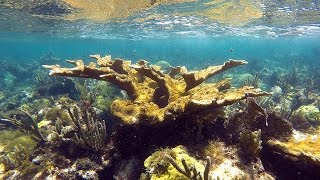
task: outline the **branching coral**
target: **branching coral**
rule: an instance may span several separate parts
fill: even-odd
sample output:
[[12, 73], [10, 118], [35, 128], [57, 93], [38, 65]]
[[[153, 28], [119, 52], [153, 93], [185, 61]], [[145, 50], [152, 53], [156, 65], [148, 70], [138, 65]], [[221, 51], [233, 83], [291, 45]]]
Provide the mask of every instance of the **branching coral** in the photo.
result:
[[172, 67], [171, 71], [167, 74], [162, 71], [160, 67], [152, 65], [149, 66], [147, 61], [142, 60], [133, 65], [131, 62], [120, 59], [111, 60], [111, 56], [100, 57], [100, 55], [90, 56], [98, 62], [91, 62], [86, 66], [82, 60], [72, 61], [67, 61], [76, 66], [73, 68], [64, 68], [57, 65], [44, 65], [44, 67], [50, 69], [50, 75], [61, 76], [91, 78], [110, 82], [117, 85], [120, 89], [125, 90], [132, 100], [115, 100], [112, 104], [110, 108], [112, 114], [118, 117], [126, 124], [136, 124], [140, 123], [147, 124], [155, 124], [161, 122], [173, 120], [185, 114], [191, 113], [208, 108], [217, 108], [231, 104], [239, 100], [254, 96], [261, 96], [269, 94], [250, 86], [246, 86], [239, 89], [230, 89], [230, 79], [225, 79], [215, 84], [203, 84], [204, 81], [213, 76], [234, 67], [248, 63], [243, 60], [230, 60], [219, 66], [210, 66], [204, 70], [189, 72], [184, 66]]

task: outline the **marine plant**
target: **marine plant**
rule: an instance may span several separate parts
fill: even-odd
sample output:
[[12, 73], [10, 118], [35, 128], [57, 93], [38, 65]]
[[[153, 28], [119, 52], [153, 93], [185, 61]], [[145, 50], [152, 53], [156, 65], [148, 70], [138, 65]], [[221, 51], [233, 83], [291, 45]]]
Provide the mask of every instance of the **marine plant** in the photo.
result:
[[53, 107], [49, 109], [45, 112], [44, 116], [45, 120], [49, 121], [54, 122], [59, 119], [67, 119], [69, 118], [68, 113], [67, 113], [60, 108], [56, 107]]
[[84, 148], [89, 149], [94, 151], [98, 151], [102, 150], [105, 144], [107, 139], [107, 135], [105, 121], [99, 119], [94, 109], [90, 105], [90, 104], [83, 102], [80, 106], [76, 106], [72, 108], [68, 108], [68, 112], [74, 124], [77, 131], [74, 136], [73, 140], [80, 146]]
[[188, 165], [184, 159], [181, 159], [182, 165], [183, 165], [183, 169], [179, 166], [175, 160], [169, 155], [167, 155], [167, 158], [169, 161], [179, 172], [187, 177], [192, 180], [210, 180], [209, 174], [209, 170], [211, 165], [211, 158], [208, 156], [207, 155], [205, 168], [203, 174], [202, 176], [200, 172], [192, 165]]
[[230, 148], [229, 150], [225, 144], [225, 143], [218, 141], [214, 141], [212, 140], [208, 142], [208, 143], [205, 147], [201, 149], [201, 155], [204, 157], [209, 156], [212, 161], [214, 161], [214, 165], [219, 165], [225, 160], [228, 155], [228, 152], [233, 152]]
[[19, 110], [15, 110], [8, 112], [5, 116], [6, 118], [1, 119], [1, 121], [5, 121], [10, 123], [17, 127], [20, 130], [25, 133], [29, 135], [35, 140], [40, 143], [43, 143], [45, 140], [40, 132], [38, 125], [36, 121], [28, 111], [17, 109]]
[[65, 94], [69, 94], [69, 97], [74, 98], [75, 95], [77, 95], [76, 91], [75, 84], [71, 79], [60, 77], [54, 77], [46, 76], [43, 71], [44, 70], [36, 70], [33, 72], [33, 76], [35, 88], [37, 95], [42, 96], [55, 96]]
[[5, 171], [7, 171], [11, 169], [13, 169], [22, 165], [23, 161], [25, 161], [27, 157], [27, 154], [25, 148], [20, 144], [16, 146], [15, 146], [13, 150], [9, 153], [0, 156], [0, 162], [4, 163], [5, 169]]
[[217, 109], [221, 107], [229, 105], [239, 100], [249, 97], [268, 95], [269, 94], [251, 86], [247, 86], [237, 89], [231, 89], [230, 79], [224, 79], [215, 84], [211, 83], [202, 83], [209, 78], [234, 67], [248, 63], [243, 60], [230, 60], [221, 65], [215, 66], [211, 66], [202, 70], [189, 72], [186, 67], [182, 66], [172, 67], [170, 73], [164, 73], [159, 66], [151, 65], [149, 66], [147, 61], [144, 60], [138, 61], [135, 65], [128, 61], [117, 58], [112, 61], [111, 56], [102, 57], [99, 55], [89, 56], [98, 62], [91, 62], [86, 66], [82, 60], [72, 61], [66, 61], [76, 66], [72, 68], [64, 68], [57, 65], [42, 65], [46, 68], [50, 69], [50, 75], [59, 76], [90, 78], [111, 82], [126, 92], [131, 99], [118, 99], [113, 102], [110, 108], [111, 113], [117, 117], [125, 124], [144, 124], [151, 125], [174, 120], [184, 115], [207, 109]]
[[210, 178], [209, 175], [209, 169], [211, 166], [211, 161], [210, 157], [205, 158], [207, 162], [206, 167], [199, 161], [190, 155], [185, 147], [181, 145], [171, 149], [169, 148], [161, 149], [157, 151], [152, 154], [144, 161], [144, 165], [146, 169], [146, 173], [141, 174], [140, 179], [151, 179], [155, 180], [168, 179], [192, 179], [197, 180]]
[[246, 86], [253, 86], [254, 88], [258, 88], [259, 86], [259, 80], [258, 73], [256, 73], [253, 79], [248, 78], [248, 79], [244, 81], [243, 85]]
[[260, 152], [262, 148], [261, 134], [261, 130], [260, 129], [258, 130], [253, 132], [248, 130], [240, 133], [240, 145], [243, 151], [247, 156], [251, 158], [258, 157]]
[[73, 82], [75, 83], [75, 87], [79, 93], [81, 102], [82, 101], [86, 101], [90, 103], [91, 104], [93, 104], [96, 98], [97, 94], [97, 86], [93, 85], [94, 89], [89, 89], [89, 81], [85, 80], [74, 80]]

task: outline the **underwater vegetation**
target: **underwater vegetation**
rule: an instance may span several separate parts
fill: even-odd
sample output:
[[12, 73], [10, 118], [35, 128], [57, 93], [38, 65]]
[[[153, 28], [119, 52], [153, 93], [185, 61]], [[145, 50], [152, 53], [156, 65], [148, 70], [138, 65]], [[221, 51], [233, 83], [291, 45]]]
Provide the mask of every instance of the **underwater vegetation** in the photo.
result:
[[[310, 77], [301, 72], [309, 68], [270, 72], [264, 69], [261, 74], [244, 68], [239, 71], [232, 71], [235, 67], [247, 64], [245, 60], [229, 60], [222, 64], [196, 70], [189, 70], [183, 66], [174, 67], [163, 61], [153, 65], [144, 60], [133, 62], [109, 56], [92, 55], [93, 62], [86, 64], [82, 60], [68, 61], [73, 67], [62, 67], [58, 65], [43, 65], [48, 69], [51, 76], [44, 76], [43, 71], [36, 68], [30, 76], [36, 77], [32, 88], [28, 90], [30, 97], [18, 102], [10, 108], [5, 105], [13, 100], [3, 100], [0, 125], [0, 178], [7, 179], [133, 179], [193, 179], [202, 180], [225, 179], [253, 179], [314, 178], [320, 177], [318, 169], [320, 165], [318, 148], [319, 120], [319, 89], [316, 83], [305, 86], [305, 80]], [[314, 82], [319, 81], [319, 73], [310, 71]], [[238, 87], [231, 87], [231, 77], [236, 77]], [[43, 62], [51, 62], [52, 56], [44, 57]], [[260, 86], [271, 89], [272, 93], [259, 89]], [[270, 77], [277, 77], [277, 81], [270, 82]]]

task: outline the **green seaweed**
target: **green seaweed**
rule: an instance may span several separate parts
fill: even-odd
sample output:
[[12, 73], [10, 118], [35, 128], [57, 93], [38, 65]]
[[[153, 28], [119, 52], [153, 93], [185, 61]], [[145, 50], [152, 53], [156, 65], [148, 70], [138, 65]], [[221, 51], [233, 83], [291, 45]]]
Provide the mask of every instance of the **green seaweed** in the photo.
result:
[[40, 132], [37, 122], [28, 111], [21, 110], [17, 109], [19, 110], [12, 110], [5, 114], [5, 118], [0, 120], [8, 122], [12, 124], [18, 128], [20, 130], [25, 133], [29, 135], [35, 140], [40, 143], [43, 143], [45, 140]]

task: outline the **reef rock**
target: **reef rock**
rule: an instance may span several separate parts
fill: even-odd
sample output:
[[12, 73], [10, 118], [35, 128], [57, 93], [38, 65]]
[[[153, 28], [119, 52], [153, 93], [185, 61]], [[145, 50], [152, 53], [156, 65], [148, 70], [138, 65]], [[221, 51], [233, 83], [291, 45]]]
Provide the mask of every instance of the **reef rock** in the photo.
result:
[[320, 152], [319, 147], [320, 143], [319, 132], [320, 134], [320, 129], [313, 132], [309, 133], [303, 133], [298, 131], [294, 131], [293, 135], [288, 141], [270, 140], [267, 142], [264, 148], [263, 157], [267, 162], [266, 164], [269, 165], [271, 170], [276, 173], [277, 177], [281, 178], [290, 179], [320, 179]]
[[298, 120], [302, 122], [306, 122], [312, 124], [318, 124], [320, 121], [320, 112], [318, 108], [312, 105], [304, 105], [300, 107], [297, 110], [293, 111], [292, 115], [292, 119], [298, 121]]
[[[225, 147], [210, 147], [209, 153], [207, 157], [207, 161], [200, 160], [192, 156], [187, 150], [184, 146], [180, 145], [176, 147], [171, 149], [162, 149], [155, 152], [144, 161], [145, 173], [142, 173], [140, 179], [143, 180], [145, 179], [158, 180], [164, 179], [169, 180], [182, 179], [180, 180], [197, 179], [242, 179], [274, 179], [273, 177], [262, 169], [258, 172], [253, 172], [252, 168], [241, 163], [241, 161], [237, 155], [236, 150], [229, 147], [227, 149], [231, 150], [228, 156], [225, 154], [229, 152], [221, 152], [220, 159], [214, 159], [210, 155], [213, 151], [217, 152], [221, 150], [227, 148]], [[215, 150], [212, 148], [216, 148]], [[196, 174], [196, 176], [192, 175]]]
[[91, 62], [86, 66], [82, 60], [72, 61], [66, 61], [76, 66], [72, 68], [64, 68], [57, 65], [44, 65], [44, 67], [50, 69], [50, 75], [59, 76], [90, 78], [107, 81], [116, 85], [127, 93], [131, 100], [118, 99], [113, 102], [110, 108], [112, 114], [120, 118], [124, 124], [156, 124], [177, 119], [183, 115], [211, 108], [215, 109], [232, 104], [237, 101], [249, 97], [268, 95], [269, 94], [253, 87], [247, 86], [237, 89], [231, 89], [230, 79], [225, 79], [214, 84], [202, 82], [215, 75], [237, 66], [248, 63], [243, 60], [230, 60], [221, 65], [215, 66], [211, 66], [202, 70], [189, 72], [184, 66], [172, 67], [170, 73], [165, 73], [159, 66], [149, 65], [147, 61], [142, 60], [134, 64], [129, 61], [116, 58], [112, 60], [110, 56], [101, 57], [99, 54], [90, 56], [97, 62]]

